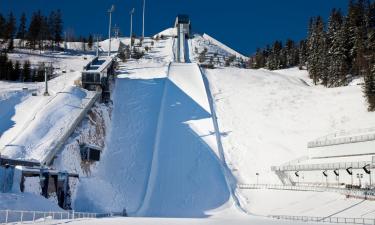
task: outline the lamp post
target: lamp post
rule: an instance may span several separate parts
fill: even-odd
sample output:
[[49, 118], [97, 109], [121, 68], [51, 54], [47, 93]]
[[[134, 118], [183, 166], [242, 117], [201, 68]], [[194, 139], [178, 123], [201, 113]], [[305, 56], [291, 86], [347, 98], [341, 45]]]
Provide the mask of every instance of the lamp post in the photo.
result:
[[99, 46], [100, 48], [99, 43], [100, 36], [99, 35], [95, 35], [96, 45], [96, 55], [98, 58], [99, 54]]
[[362, 184], [361, 186], [361, 178], [363, 178], [363, 174], [357, 173], [357, 177], [359, 181], [359, 186], [361, 189]]
[[109, 38], [109, 43], [108, 56], [110, 56], [111, 50], [111, 29], [112, 15], [113, 11], [114, 13], [115, 7], [113, 4], [109, 10], [108, 9], [109, 17], [109, 36], [108, 34]]
[[132, 49], [132, 45], [133, 29], [133, 16], [135, 9], [133, 8], [130, 12], [130, 49]]
[[297, 187], [299, 184], [299, 180], [300, 174], [299, 176], [299, 171], [297, 171], [296, 170], [295, 175], [297, 178]]
[[145, 4], [146, 4], [145, 0], [143, 0], [143, 12], [142, 27], [142, 39], [144, 39], [144, 35], [145, 25]]

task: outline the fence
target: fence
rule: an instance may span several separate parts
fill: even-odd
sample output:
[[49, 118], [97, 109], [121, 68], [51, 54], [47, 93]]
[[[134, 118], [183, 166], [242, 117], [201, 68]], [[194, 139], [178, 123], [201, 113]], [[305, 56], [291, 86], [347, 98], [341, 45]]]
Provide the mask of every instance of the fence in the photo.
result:
[[354, 143], [359, 142], [371, 141], [375, 140], [375, 128], [369, 128], [367, 129], [360, 129], [353, 131], [343, 131], [332, 134], [326, 136], [310, 142], [308, 144], [308, 148], [320, 147], [325, 146], [344, 144]]
[[335, 217], [320, 217], [300, 216], [279, 215], [271, 215], [268, 217], [276, 219], [289, 220], [307, 222], [316, 222], [331, 223], [352, 224], [371, 225], [375, 225], [375, 219], [367, 218], [355, 218]]
[[371, 190], [351, 189], [346, 188], [330, 187], [311, 186], [309, 185], [293, 185], [295, 186], [289, 185], [267, 184], [240, 184], [237, 188], [244, 189], [267, 189], [282, 190], [303, 191], [324, 192], [334, 192], [345, 195], [349, 198], [355, 198], [369, 200], [375, 200], [375, 191]]
[[55, 212], [31, 211], [9, 210], [0, 210], [0, 224], [8, 223], [23, 222], [33, 222], [51, 220], [70, 220], [88, 218], [100, 218], [118, 216], [127, 216], [123, 213], [114, 212], [108, 213], [97, 213], [79, 212], [71, 211]]
[[361, 169], [366, 166], [372, 164], [372, 162], [370, 161], [359, 161], [357, 162], [348, 162], [332, 163], [312, 164], [289, 165], [276, 166], [272, 166], [271, 169], [273, 171], [305, 171], [324, 170], [331, 170], [352, 168], [353, 169]]
[[37, 221], [54, 220], [67, 220], [71, 219], [90, 218], [98, 218], [100, 214], [92, 213], [76, 212], [72, 211], [68, 212], [53, 212], [31, 211], [27, 211], [7, 210], [0, 210], [0, 222], [1, 224], [8, 223], [32, 221], [33, 222]]

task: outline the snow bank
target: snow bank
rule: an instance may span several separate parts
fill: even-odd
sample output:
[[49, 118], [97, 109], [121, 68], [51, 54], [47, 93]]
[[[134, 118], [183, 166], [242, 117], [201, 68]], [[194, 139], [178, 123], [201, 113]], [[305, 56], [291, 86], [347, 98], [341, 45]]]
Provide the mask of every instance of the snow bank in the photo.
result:
[[310, 216], [326, 217], [330, 216], [337, 217], [360, 218], [374, 218], [375, 214], [374, 210], [375, 205], [375, 201], [366, 201], [359, 199], [346, 198], [345, 196], [337, 193], [301, 191], [271, 190], [251, 190], [241, 190], [241, 193], [244, 197], [244, 201], [247, 201], [246, 207], [248, 211], [258, 215], [287, 215]]
[[168, 28], [166, 29], [161, 32], [158, 32], [160, 33], [154, 35], [153, 37], [156, 38], [157, 36], [162, 37], [160, 36], [172, 37], [176, 37], [177, 35], [177, 29], [175, 28]]
[[259, 183], [274, 183], [279, 181], [270, 170], [270, 166], [278, 165], [307, 154], [307, 142], [325, 134], [344, 129], [351, 129], [363, 127], [370, 127], [375, 124], [375, 118], [372, 113], [367, 112], [365, 100], [362, 95], [361, 87], [355, 86], [328, 89], [320, 86], [308, 86], [304, 80], [306, 75], [304, 70], [298, 75], [294, 68], [289, 76], [286, 70], [282, 73], [263, 70], [250, 70], [231, 68], [207, 70], [207, 74], [215, 101], [225, 151], [228, 161], [233, 172], [239, 180], [239, 183], [256, 183], [256, 173], [259, 172]]
[[12, 158], [35, 160], [39, 161], [44, 159], [48, 152], [52, 150], [56, 139], [62, 135], [69, 127], [67, 126], [72, 120], [73, 122], [82, 110], [82, 105], [94, 96], [94, 93], [85, 91], [79, 88], [71, 86], [67, 88], [62, 92], [49, 99], [46, 105], [44, 105], [40, 111], [38, 111], [17, 136], [13, 139], [8, 141], [2, 151], [2, 154]]
[[224, 44], [215, 39], [207, 34], [203, 34], [203, 38], [207, 40], [213, 44], [216, 45], [222, 49], [233, 55], [237, 56], [235, 57], [243, 58], [245, 60], [249, 59], [248, 58], [232, 49]]
[[57, 212], [59, 211], [63, 211], [62, 209], [58, 207], [58, 205], [45, 198], [41, 196], [30, 193], [0, 193], [0, 210], [21, 210], [32, 211], [30, 210], [37, 211], [53, 211]]

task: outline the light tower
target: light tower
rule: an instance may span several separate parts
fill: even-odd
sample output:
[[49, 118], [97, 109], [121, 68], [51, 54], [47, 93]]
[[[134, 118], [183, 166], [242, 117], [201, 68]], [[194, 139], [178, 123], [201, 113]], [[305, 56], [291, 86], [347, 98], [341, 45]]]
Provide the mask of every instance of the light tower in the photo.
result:
[[109, 43], [108, 56], [110, 56], [111, 50], [111, 27], [112, 13], [114, 12], [115, 8], [115, 7], [113, 4], [109, 10], [108, 9], [109, 17]]
[[133, 8], [130, 12], [130, 50], [132, 46], [133, 28], [133, 16], [135, 9]]
[[142, 39], [144, 39], [144, 35], [145, 25], [145, 4], [146, 4], [145, 0], [143, 0], [143, 12], [142, 27]]

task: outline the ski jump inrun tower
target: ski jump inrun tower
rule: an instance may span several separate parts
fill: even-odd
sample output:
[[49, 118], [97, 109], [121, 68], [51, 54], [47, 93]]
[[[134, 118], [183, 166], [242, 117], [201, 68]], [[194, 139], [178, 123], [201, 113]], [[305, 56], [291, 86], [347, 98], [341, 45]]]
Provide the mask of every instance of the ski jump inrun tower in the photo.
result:
[[185, 62], [185, 45], [186, 39], [190, 37], [191, 23], [188, 15], [181, 15], [183, 14], [176, 16], [175, 27], [177, 31], [177, 61], [180, 62]]

